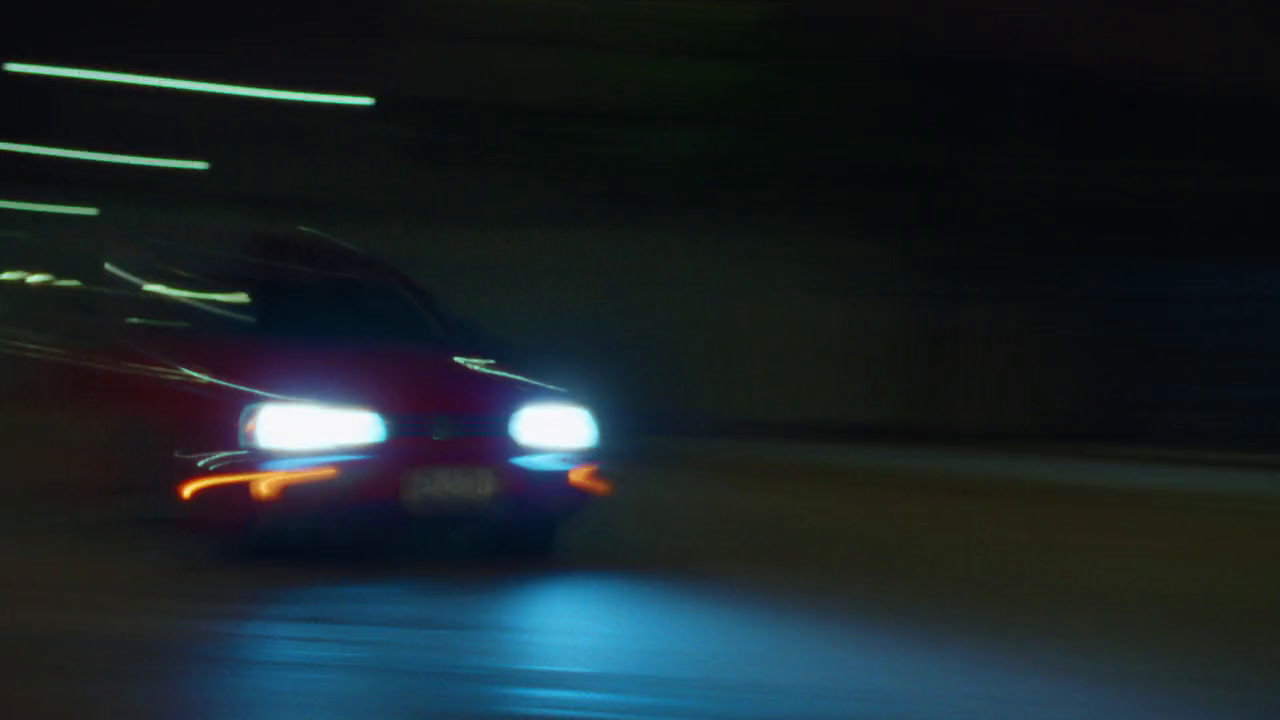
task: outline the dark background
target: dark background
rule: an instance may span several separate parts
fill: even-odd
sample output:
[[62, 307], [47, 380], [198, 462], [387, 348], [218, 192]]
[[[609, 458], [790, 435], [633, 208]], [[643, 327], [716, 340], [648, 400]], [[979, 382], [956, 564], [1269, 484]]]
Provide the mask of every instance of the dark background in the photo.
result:
[[[574, 387], [603, 410], [606, 470], [618, 490], [564, 526], [555, 559], [532, 565], [483, 564], [377, 530], [375, 548], [349, 548], [338, 526], [282, 555], [226, 552], [157, 518], [152, 496], [119, 494], [150, 479], [131, 460], [160, 440], [49, 403], [9, 404], [0, 415], [0, 568], [1, 698], [13, 717], [597, 717], [1280, 718], [1278, 455], [1165, 447], [1177, 443], [1275, 450], [1280, 402], [1280, 255], [1273, 242], [1280, 52], [1264, 3], [1140, 4], [1088, 0], [1021, 3], [575, 0], [404, 0], [336, 6], [160, 3], [29, 4], [0, 12], [0, 58], [379, 98], [374, 108], [303, 105], [0, 74], [0, 140], [210, 161], [210, 173], [181, 172], [0, 154], [0, 198], [97, 206], [100, 218], [0, 211], [0, 243], [44, 239], [76, 273], [96, 269], [77, 249], [105, 233], [194, 235], [206, 227], [308, 224], [368, 247], [413, 273], [471, 321], [507, 341], [530, 374]], [[784, 435], [853, 438], [855, 442], [788, 442]], [[1040, 442], [1096, 437], [1127, 443]]]
[[106, 228], [128, 233], [147, 223], [307, 224], [327, 230], [401, 263], [472, 321], [505, 338], [542, 374], [580, 389], [620, 422], [658, 430], [841, 432], [893, 431], [1068, 436], [1271, 445], [1278, 435], [1280, 262], [1272, 231], [1280, 70], [1273, 19], [1250, 3], [1218, 3], [1199, 7], [1091, 2], [985, 3], [656, 2], [456, 1], [283, 8], [234, 4], [199, 8], [157, 3], [22, 9], [0, 26], [3, 59], [377, 97], [375, 108], [293, 104], [13, 75], [0, 76], [0, 140], [211, 161], [203, 174], [0, 155], [0, 198], [97, 205], [103, 216], [89, 219], [2, 213], [0, 231], [61, 238]]

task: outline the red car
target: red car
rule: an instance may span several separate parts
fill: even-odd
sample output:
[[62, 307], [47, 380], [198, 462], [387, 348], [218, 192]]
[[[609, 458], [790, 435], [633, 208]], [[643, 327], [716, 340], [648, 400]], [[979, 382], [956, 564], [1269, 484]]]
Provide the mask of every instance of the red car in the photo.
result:
[[54, 404], [82, 422], [87, 417], [110, 439], [100, 473], [168, 500], [203, 522], [269, 537], [287, 530], [359, 526], [374, 529], [403, 520], [438, 525], [463, 519], [484, 541], [511, 552], [535, 554], [551, 550], [558, 524], [590, 499], [613, 490], [590, 455], [600, 442], [596, 418], [561, 389], [524, 375], [475, 351], [457, 324], [412, 279], [359, 251], [312, 230], [161, 242], [79, 241], [72, 271], [68, 271], [67, 248], [30, 245], [0, 261], [0, 396], [11, 411]]

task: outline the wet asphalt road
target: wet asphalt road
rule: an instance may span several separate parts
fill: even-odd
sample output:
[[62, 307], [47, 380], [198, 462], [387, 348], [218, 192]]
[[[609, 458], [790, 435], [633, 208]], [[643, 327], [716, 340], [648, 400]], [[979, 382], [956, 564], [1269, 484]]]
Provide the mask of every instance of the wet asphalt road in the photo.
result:
[[[0, 604], [1, 697], [9, 717], [386, 718], [1279, 718], [1280, 505], [1264, 493], [1228, 495], [1151, 489], [1186, 468], [1131, 466], [1146, 488], [1055, 484], [944, 453], [902, 467], [872, 453], [841, 453], [837, 460], [758, 456], [744, 449], [656, 444], [617, 469], [621, 492], [568, 530], [560, 557], [546, 564], [505, 565], [423, 553], [329, 551], [273, 557], [227, 555], [172, 529], [125, 522], [96, 502], [65, 503], [66, 491], [9, 493], [0, 553], [7, 575]], [[1052, 461], [1032, 463], [1052, 479]], [[1098, 461], [1101, 478], [1118, 465]]]

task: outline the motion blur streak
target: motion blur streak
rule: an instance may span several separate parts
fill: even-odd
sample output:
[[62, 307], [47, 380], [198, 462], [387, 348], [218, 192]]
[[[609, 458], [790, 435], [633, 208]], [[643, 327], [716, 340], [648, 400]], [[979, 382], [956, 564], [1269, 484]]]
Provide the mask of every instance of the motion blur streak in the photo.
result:
[[75, 215], [96, 216], [100, 214], [99, 209], [94, 207], [65, 205], [4, 200], [0, 200], [0, 209]]
[[[248, 323], [255, 322], [253, 317], [212, 306], [199, 301], [170, 292], [165, 294], [177, 301], [197, 307], [204, 311]], [[103, 267], [106, 271], [136, 285], [143, 289], [150, 285], [154, 287], [165, 287], [156, 283], [149, 283], [145, 280], [121, 269], [109, 262], [104, 262]]]
[[178, 493], [183, 500], [189, 500], [199, 492], [212, 487], [234, 484], [247, 483], [261, 475], [256, 473], [254, 474], [243, 474], [216, 476], [197, 478], [188, 481], [179, 486]]
[[289, 101], [347, 105], [372, 106], [377, 102], [374, 97], [279, 90], [124, 73], [22, 63], [8, 62], [2, 66], [5, 71], [10, 72], [76, 79], [137, 85], [170, 89]]
[[277, 499], [285, 488], [295, 485], [327, 481], [336, 477], [339, 473], [338, 469], [331, 465], [307, 470], [287, 471], [274, 471], [270, 477], [264, 477], [250, 483], [250, 491], [254, 498], [260, 501], [269, 501]]
[[[224, 381], [204, 373], [184, 367], [179, 366], [178, 370], [188, 376], [202, 382], [208, 382], [249, 392], [260, 396], [284, 400], [292, 400], [292, 398], [246, 386]], [[233, 313], [226, 313], [224, 310], [224, 314], [240, 317]]]
[[568, 482], [572, 486], [595, 495], [604, 496], [612, 494], [614, 488], [611, 481], [599, 474], [599, 466], [595, 464], [585, 464], [573, 468], [568, 473]]
[[83, 286], [80, 281], [73, 279], [58, 279], [54, 275], [47, 273], [31, 273], [27, 271], [15, 270], [0, 272], [0, 281], [24, 281], [31, 284], [49, 283], [56, 286]]
[[515, 380], [546, 388], [554, 391], [565, 392], [564, 388], [541, 382], [530, 378], [488, 367], [496, 363], [496, 360], [455, 356], [454, 361], [474, 371]]
[[194, 170], [209, 170], [210, 164], [206, 161], [170, 159], [78, 150], [18, 143], [0, 142], [0, 151], [11, 152], [69, 159], [175, 169]]
[[283, 489], [291, 485], [329, 480], [339, 476], [339, 470], [331, 465], [316, 468], [207, 476], [189, 480], [179, 486], [178, 493], [184, 501], [189, 500], [198, 493], [208, 488], [226, 485], [248, 483], [252, 494], [257, 500], [266, 501], [278, 498]]
[[250, 296], [243, 292], [209, 292], [195, 291], [178, 288], [174, 288], [158, 283], [146, 283], [140, 288], [144, 291], [175, 297], [238, 304], [247, 304], [251, 302]]

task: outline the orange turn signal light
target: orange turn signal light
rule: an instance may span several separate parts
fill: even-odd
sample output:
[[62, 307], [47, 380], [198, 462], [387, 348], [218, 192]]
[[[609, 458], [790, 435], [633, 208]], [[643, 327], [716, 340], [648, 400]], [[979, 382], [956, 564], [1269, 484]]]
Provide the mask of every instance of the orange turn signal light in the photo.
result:
[[339, 468], [332, 466], [321, 466], [317, 467], [289, 470], [205, 476], [188, 480], [178, 487], [178, 494], [184, 501], [188, 501], [198, 493], [208, 488], [233, 484], [248, 484], [252, 496], [258, 501], [268, 501], [277, 499], [285, 488], [294, 485], [326, 481], [339, 476]]
[[598, 464], [584, 464], [572, 468], [568, 473], [568, 482], [571, 486], [592, 494], [600, 496], [606, 496], [613, 493], [614, 487], [612, 482], [600, 474]]

